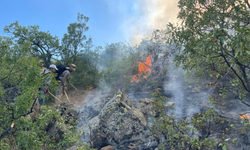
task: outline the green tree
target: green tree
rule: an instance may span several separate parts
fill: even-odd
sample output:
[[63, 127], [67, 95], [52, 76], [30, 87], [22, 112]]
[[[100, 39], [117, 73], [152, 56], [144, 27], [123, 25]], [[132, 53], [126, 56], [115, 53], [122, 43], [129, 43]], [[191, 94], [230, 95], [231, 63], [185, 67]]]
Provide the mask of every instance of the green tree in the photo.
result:
[[[22, 116], [26, 116], [31, 107], [38, 92], [38, 89], [42, 83], [40, 78], [40, 73], [39, 69], [37, 65], [37, 59], [34, 58], [30, 52], [31, 47], [31, 43], [25, 41], [22, 45], [14, 44], [11, 38], [2, 37], [0, 40], [1, 54], [1, 58], [0, 65], [5, 66], [0, 68], [1, 75], [0, 84], [0, 90], [1, 88], [0, 97], [0, 117], [0, 132], [6, 133], [4, 132], [10, 129], [10, 125], [12, 121], [18, 119]], [[0, 137], [3, 135], [2, 133]]]
[[86, 43], [88, 46], [90, 42], [91, 44], [92, 39], [90, 37], [88, 40], [84, 32], [88, 31], [89, 27], [87, 25], [89, 18], [85, 16], [82, 14], [78, 13], [77, 20], [77, 22], [73, 23], [70, 24], [67, 29], [67, 32], [64, 36], [62, 40], [62, 45], [63, 49], [62, 56], [63, 61], [65, 64], [76, 63], [76, 61], [78, 61], [79, 56], [83, 50], [85, 44], [84, 43], [85, 40], [87, 40]]
[[[27, 116], [33, 112], [33, 109], [35, 100], [39, 95], [39, 88], [44, 86], [45, 78], [40, 72], [40, 69], [37, 64], [37, 59], [33, 55], [31, 50], [32, 48], [32, 42], [26, 40], [21, 44], [14, 42], [15, 38], [5, 37], [0, 36], [0, 41], [0, 65], [3, 67], [0, 67], [0, 149], [41, 149], [42, 146], [46, 149], [53, 148], [64, 149], [78, 140], [77, 133], [76, 135], [72, 125], [63, 126], [65, 121], [60, 115], [59, 110], [53, 111], [45, 105], [42, 109], [42, 113], [38, 115], [35, 121], [31, 120]], [[63, 138], [57, 142], [49, 137], [45, 129], [49, 126], [47, 125], [53, 121], [58, 123], [59, 128], [64, 130]]]
[[59, 41], [58, 37], [54, 36], [53, 36], [48, 32], [39, 31], [39, 26], [37, 25], [25, 27], [26, 26], [20, 26], [18, 22], [17, 21], [13, 23], [12, 23], [8, 26], [5, 27], [4, 30], [5, 33], [9, 33], [17, 42], [17, 44], [23, 44], [26, 42], [31, 42], [31, 48], [30, 50], [33, 55], [34, 56], [38, 58], [42, 59], [45, 61], [45, 65], [48, 66], [51, 64], [52, 59], [56, 59], [59, 54], [60, 50]]
[[250, 67], [249, 59], [250, 53], [249, 46], [250, 48], [250, 35], [249, 20], [250, 16], [249, 11], [250, 6], [248, 1], [238, 0], [180, 0], [178, 5], [180, 9], [178, 16], [181, 22], [177, 25], [169, 24], [168, 26], [171, 37], [171, 41], [177, 44], [180, 50], [175, 59], [180, 66], [181, 64], [184, 69], [198, 77], [206, 77], [206, 74], [211, 74], [216, 73], [216, 77], [222, 77], [230, 80], [233, 91], [237, 92], [240, 96], [240, 97], [246, 93], [250, 93], [249, 71]]
[[152, 115], [152, 125], [148, 127], [151, 133], [155, 138], [158, 144], [158, 148], [161, 149], [185, 149], [196, 150], [207, 149], [205, 150], [215, 149], [215, 143], [214, 139], [205, 138], [203, 139], [196, 137], [191, 137], [193, 131], [197, 131], [196, 127], [200, 127], [201, 125], [199, 124], [206, 124], [207, 121], [213, 119], [212, 117], [214, 113], [214, 109], [210, 109], [201, 117], [202, 119], [200, 120], [196, 118], [192, 118], [191, 121], [182, 119], [181, 121], [178, 121], [173, 115], [168, 113], [166, 107], [167, 103], [166, 102], [167, 98], [165, 96], [161, 96], [161, 94], [159, 90], [155, 90], [155, 92], [150, 94], [153, 98]]
[[133, 72], [133, 70], [136, 70], [138, 66], [137, 62], [139, 57], [136, 57], [140, 55], [139, 54], [138, 52], [134, 52], [133, 49], [132, 49], [123, 43], [114, 43], [110, 44], [107, 44], [103, 51], [100, 55], [100, 62], [99, 67], [102, 72], [102, 81], [103, 85], [101, 85], [102, 87], [107, 85], [112, 88], [128, 88], [128, 87], [133, 76], [133, 75], [137, 73], [138, 72]]
[[98, 66], [97, 66], [100, 61], [100, 53], [101, 47], [97, 47], [93, 50], [91, 49], [87, 49], [78, 56], [79, 57], [77, 62], [76, 63], [76, 67], [77, 65], [76, 71], [72, 72], [72, 83], [77, 86], [80, 87], [86, 87], [88, 86], [93, 87], [97, 87], [98, 83], [99, 85], [99, 80], [101, 76], [100, 72], [99, 74]]

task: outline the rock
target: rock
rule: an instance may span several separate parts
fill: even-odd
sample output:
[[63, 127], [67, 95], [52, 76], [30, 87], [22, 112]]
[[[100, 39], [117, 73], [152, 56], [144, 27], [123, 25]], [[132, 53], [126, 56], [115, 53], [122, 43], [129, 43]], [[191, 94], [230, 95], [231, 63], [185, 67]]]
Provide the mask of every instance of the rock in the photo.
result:
[[167, 102], [166, 105], [166, 107], [170, 107], [174, 105], [176, 103], [174, 102]]
[[61, 105], [56, 108], [59, 109], [59, 110], [61, 114], [60, 115], [65, 118], [65, 124], [63, 124], [59, 123], [54, 120], [51, 120], [45, 129], [47, 131], [47, 135], [49, 136], [51, 140], [56, 140], [54, 141], [59, 142], [62, 138], [63, 140], [63, 136], [67, 131], [67, 124], [68, 124], [72, 125], [76, 127], [76, 124], [71, 124], [74, 122], [75, 122], [78, 116], [78, 114], [77, 110], [73, 109], [71, 104], [62, 103]]
[[129, 107], [125, 102], [121, 101], [121, 103], [124, 107], [125, 105], [125, 109], [126, 108], [131, 111], [132, 111], [132, 112], [141, 122], [145, 127], [147, 125], [146, 120], [142, 112], [139, 112], [141, 111], [137, 109], [132, 107]]
[[[93, 148], [99, 149], [105, 147], [103, 146], [111, 145], [115, 147], [115, 149], [119, 149], [123, 150], [128, 149], [138, 149], [140, 147], [144, 149], [151, 148], [155, 148], [158, 144], [153, 142], [153, 138], [150, 134], [150, 131], [146, 128], [147, 122], [143, 113], [137, 108], [134, 105], [125, 92], [121, 92], [115, 96], [106, 103], [102, 109], [99, 115], [91, 119], [88, 124], [84, 124], [80, 127], [84, 133], [85, 139], [89, 136], [90, 138], [90, 142]], [[134, 144], [133, 146], [130, 144]]]
[[56, 122], [52, 123], [54, 122], [50, 123], [48, 124], [50, 125], [48, 125], [46, 130], [48, 135], [49, 136], [51, 140], [56, 140], [54, 141], [59, 142], [63, 137], [63, 135], [66, 131], [63, 130], [57, 126], [58, 123]]
[[136, 108], [138, 108], [144, 115], [148, 117], [150, 114], [151, 116], [151, 111], [152, 105], [153, 107], [152, 100], [151, 99], [145, 98], [146, 99], [142, 99], [138, 102], [140, 103], [137, 103]]
[[92, 138], [90, 142], [91, 146], [97, 149], [99, 149], [107, 145], [108, 145], [109, 142], [108, 142], [107, 138], [103, 135], [99, 134], [95, 134], [93, 138]]
[[79, 125], [77, 126], [81, 127], [83, 125], [88, 123], [89, 121], [90, 120], [98, 115], [99, 115], [100, 111], [97, 110], [93, 107], [95, 106], [85, 106], [81, 111], [79, 114], [78, 121], [79, 121]]
[[129, 149], [130, 150], [136, 150], [137, 148], [135, 144], [134, 143], [130, 143], [128, 147]]
[[106, 146], [100, 149], [101, 150], [114, 150], [116, 148], [114, 146], [108, 145], [110, 146]]
[[141, 103], [150, 104], [152, 103], [152, 99], [146, 98], [145, 99], [141, 99], [139, 102]]
[[65, 103], [60, 104], [57, 108], [61, 112], [61, 116], [64, 116], [65, 118], [65, 124], [68, 124], [69, 123], [72, 118], [73, 120], [71, 121], [75, 122], [77, 119], [79, 112], [78, 114], [77, 110], [73, 109], [73, 105], [71, 104]]

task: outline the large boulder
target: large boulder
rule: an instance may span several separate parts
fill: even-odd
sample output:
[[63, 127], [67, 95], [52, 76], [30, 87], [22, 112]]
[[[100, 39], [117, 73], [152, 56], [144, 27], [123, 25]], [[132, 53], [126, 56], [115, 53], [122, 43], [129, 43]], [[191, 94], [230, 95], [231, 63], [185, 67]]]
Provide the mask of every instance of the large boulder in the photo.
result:
[[[145, 149], [156, 148], [157, 144], [154, 139], [150, 134], [150, 132], [147, 127], [147, 121], [144, 116], [144, 115], [140, 110], [136, 108], [126, 93], [122, 92], [117, 92], [119, 93], [109, 100], [104, 106], [99, 115], [91, 119], [88, 124], [82, 126], [81, 128], [85, 128], [88, 127], [90, 132], [89, 134], [90, 138], [90, 142], [93, 148], [101, 149], [103, 147], [110, 145], [115, 147], [115, 149]], [[87, 132], [87, 130], [84, 131]]]
[[73, 104], [65, 103], [60, 104], [58, 107], [57, 105], [57, 109], [59, 109], [60, 113], [60, 115], [64, 117], [65, 119], [65, 124], [68, 124], [71, 120], [71, 122], [75, 122], [77, 119], [79, 114], [77, 110], [73, 109]]

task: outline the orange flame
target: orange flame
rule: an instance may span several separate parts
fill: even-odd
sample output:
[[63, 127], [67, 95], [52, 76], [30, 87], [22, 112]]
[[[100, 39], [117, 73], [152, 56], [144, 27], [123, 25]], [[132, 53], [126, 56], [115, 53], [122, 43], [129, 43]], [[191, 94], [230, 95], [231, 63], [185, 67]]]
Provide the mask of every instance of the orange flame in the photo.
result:
[[248, 119], [249, 121], [249, 117], [246, 113], [246, 115], [240, 115], [240, 118], [243, 119]]
[[151, 64], [151, 59], [152, 55], [150, 55], [148, 56], [147, 57], [145, 62], [139, 62], [138, 65], [138, 74], [133, 76], [133, 77], [130, 82], [139, 82], [139, 78], [141, 77], [143, 73], [147, 74], [142, 77], [145, 78], [146, 78], [149, 73], [151, 70], [150, 68]]
[[178, 77], [178, 75], [174, 75], [174, 77]]
[[92, 88], [94, 87], [90, 86], [85, 87], [89, 90], [94, 89]]

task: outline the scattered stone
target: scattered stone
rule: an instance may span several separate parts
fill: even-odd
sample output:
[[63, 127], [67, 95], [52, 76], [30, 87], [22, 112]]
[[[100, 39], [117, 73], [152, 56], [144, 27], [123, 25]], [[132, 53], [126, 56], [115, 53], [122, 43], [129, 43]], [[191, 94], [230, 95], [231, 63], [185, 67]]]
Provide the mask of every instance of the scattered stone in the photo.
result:
[[166, 107], [170, 107], [174, 105], [176, 103], [174, 102], [167, 102], [166, 105]]
[[145, 99], [141, 99], [139, 102], [141, 103], [150, 104], [152, 103], [152, 99], [146, 98]]
[[110, 146], [106, 146], [100, 149], [101, 150], [114, 150], [116, 148], [114, 146], [108, 145]]

